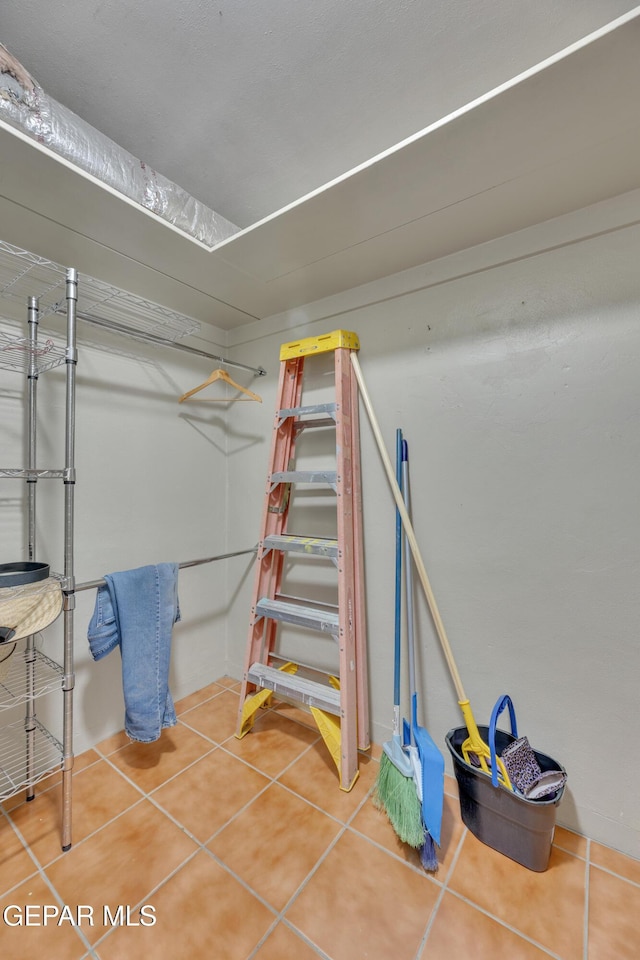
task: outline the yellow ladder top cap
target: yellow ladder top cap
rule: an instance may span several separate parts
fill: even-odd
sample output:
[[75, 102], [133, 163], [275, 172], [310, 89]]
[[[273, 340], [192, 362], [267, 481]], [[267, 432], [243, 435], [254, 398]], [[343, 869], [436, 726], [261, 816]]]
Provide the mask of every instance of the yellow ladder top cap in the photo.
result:
[[356, 333], [344, 330], [336, 330], [326, 334], [289, 342], [282, 345], [280, 351], [280, 360], [286, 360], [312, 354], [316, 354], [334, 351], [339, 348], [345, 348], [353, 350], [358, 350], [360, 346], [359, 340]]

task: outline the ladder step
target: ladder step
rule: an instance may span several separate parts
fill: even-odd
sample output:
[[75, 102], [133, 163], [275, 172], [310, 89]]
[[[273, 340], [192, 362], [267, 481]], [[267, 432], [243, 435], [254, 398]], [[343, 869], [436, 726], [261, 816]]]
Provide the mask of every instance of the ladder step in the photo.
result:
[[323, 483], [329, 485], [335, 491], [337, 488], [337, 471], [284, 471], [271, 473], [271, 482], [274, 487], [279, 483], [305, 483], [314, 484]]
[[265, 538], [264, 543], [265, 549], [272, 549], [300, 554], [322, 556], [336, 561], [338, 554], [338, 546], [336, 538], [317, 538], [283, 534], [285, 535], [272, 535]]
[[250, 667], [246, 678], [259, 687], [268, 689], [284, 698], [318, 708], [334, 715], [340, 716], [340, 691], [336, 689], [306, 678], [284, 672], [278, 669], [257, 662]]
[[309, 420], [297, 420], [294, 425], [295, 432], [298, 434], [307, 429], [312, 428], [326, 428], [328, 427], [335, 428], [336, 424], [335, 419], [330, 417], [325, 418], [320, 418]]
[[261, 598], [256, 605], [256, 615], [270, 619], [294, 624], [327, 633], [337, 637], [339, 633], [339, 618], [337, 609], [326, 609], [267, 598]]
[[280, 350], [280, 361], [304, 356], [315, 353], [321, 353], [333, 351], [341, 348], [358, 350], [360, 346], [358, 336], [354, 332], [343, 330], [336, 330], [329, 333], [283, 344]]
[[[320, 421], [311, 420], [306, 422], [306, 426], [313, 426], [316, 424], [321, 424], [334, 423], [337, 407], [335, 402], [328, 403], [295, 407], [293, 408], [282, 409], [277, 413], [281, 423], [287, 419], [293, 417], [305, 417], [311, 415], [324, 414], [326, 418]], [[330, 419], [326, 419], [327, 414]]]

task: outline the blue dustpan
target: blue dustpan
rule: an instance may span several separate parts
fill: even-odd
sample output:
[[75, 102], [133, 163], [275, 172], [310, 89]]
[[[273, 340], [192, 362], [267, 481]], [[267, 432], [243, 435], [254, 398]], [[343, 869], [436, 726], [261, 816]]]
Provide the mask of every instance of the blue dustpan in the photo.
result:
[[[415, 672], [415, 648], [413, 618], [413, 585], [412, 566], [413, 562], [408, 541], [405, 536], [405, 564], [409, 674], [411, 697], [411, 726], [405, 718], [403, 724], [403, 742], [404, 748], [411, 758], [414, 782], [421, 805], [424, 825], [435, 843], [439, 844], [440, 840], [444, 794], [444, 759], [443, 755], [425, 728], [418, 725], [417, 716], [417, 698]], [[408, 443], [402, 440], [403, 494], [406, 508], [409, 513]]]

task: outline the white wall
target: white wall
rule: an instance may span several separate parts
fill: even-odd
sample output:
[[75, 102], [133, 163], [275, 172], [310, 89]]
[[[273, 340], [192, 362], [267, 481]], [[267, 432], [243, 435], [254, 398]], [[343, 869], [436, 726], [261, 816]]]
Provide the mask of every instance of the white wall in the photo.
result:
[[[640, 197], [633, 195], [461, 254], [224, 335], [209, 330], [212, 349], [268, 370], [266, 378], [237, 377], [264, 398], [262, 403], [179, 405], [176, 398], [209, 375], [211, 362], [120, 341], [109, 346], [128, 355], [82, 346], [78, 368], [76, 566], [78, 581], [161, 560], [184, 560], [250, 547], [258, 540], [281, 342], [341, 327], [359, 332], [361, 365], [388, 445], [393, 448], [395, 427], [402, 426], [410, 445], [415, 529], [460, 671], [478, 723], [486, 723], [496, 697], [508, 691], [515, 701], [521, 732], [568, 767], [569, 785], [557, 821], [638, 857], [637, 715], [640, 524], [635, 480], [640, 466], [638, 275], [640, 228], [613, 229], [606, 218], [615, 209], [640, 223]], [[182, 623], [175, 627], [171, 681], [175, 697], [183, 696], [225, 672], [241, 676], [253, 574], [250, 556], [181, 572]], [[394, 507], [363, 411], [362, 434], [370, 699], [373, 739], [382, 743], [391, 733]], [[123, 709], [118, 654], [94, 665], [84, 639], [96, 592], [78, 593], [75, 720], [77, 753], [122, 728]], [[423, 598], [418, 590], [421, 719], [438, 743], [462, 718]], [[40, 381], [40, 464], [59, 459], [53, 438], [61, 421], [64, 392], [61, 371], [52, 371]], [[54, 482], [39, 484], [38, 533], [42, 558], [60, 567], [61, 492]], [[19, 377], [2, 373], [3, 439], [11, 466], [23, 463], [20, 434], [10, 414], [21, 409]], [[22, 492], [3, 487], [3, 554], [13, 559], [22, 537]], [[57, 697], [40, 700], [38, 712], [57, 731], [61, 719]], [[60, 623], [43, 636], [55, 653]], [[324, 374], [316, 378], [314, 388], [327, 391]]]
[[[281, 342], [338, 328], [355, 330], [361, 338], [360, 363], [391, 454], [396, 426], [401, 426], [410, 445], [414, 527], [476, 722], [487, 723], [495, 699], [508, 692], [515, 702], [521, 733], [568, 768], [569, 786], [558, 812], [558, 822], [638, 857], [640, 772], [636, 763], [640, 549], [640, 515], [637, 492], [640, 467], [640, 340], [638, 270], [640, 227], [597, 233], [603, 217], [621, 199], [579, 214], [580, 233], [596, 236], [529, 255], [518, 253], [544, 247], [535, 230], [366, 286], [235, 332], [236, 357], [267, 368], [269, 375], [260, 385], [264, 408], [234, 412], [235, 429], [263, 439], [237, 449], [229, 461], [229, 527], [234, 543], [248, 542], [258, 534]], [[362, 441], [372, 737], [380, 743], [390, 736], [392, 692], [394, 506], [363, 410]], [[422, 721], [443, 749], [446, 731], [462, 723], [455, 694], [420, 590], [418, 624]], [[229, 672], [241, 676], [252, 580], [249, 576], [238, 590], [228, 616]], [[550, 225], [547, 247], [579, 223], [575, 217]]]

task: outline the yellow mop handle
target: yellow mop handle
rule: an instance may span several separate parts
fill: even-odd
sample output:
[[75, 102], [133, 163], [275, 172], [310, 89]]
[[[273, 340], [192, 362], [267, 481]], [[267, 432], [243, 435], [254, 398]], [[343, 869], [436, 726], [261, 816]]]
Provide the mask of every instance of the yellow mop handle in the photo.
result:
[[[474, 754], [478, 759], [482, 770], [490, 775], [492, 770], [487, 762], [491, 757], [491, 751], [487, 744], [482, 740], [470, 707], [469, 700], [459, 701], [469, 736], [462, 744], [461, 749], [464, 759], [467, 763], [471, 763], [470, 755]], [[495, 759], [498, 770], [498, 780], [509, 790], [513, 789], [507, 770], [501, 758], [496, 755]]]

